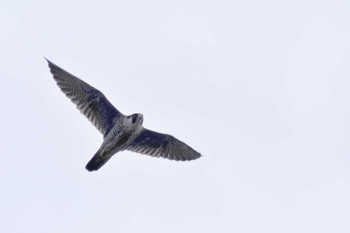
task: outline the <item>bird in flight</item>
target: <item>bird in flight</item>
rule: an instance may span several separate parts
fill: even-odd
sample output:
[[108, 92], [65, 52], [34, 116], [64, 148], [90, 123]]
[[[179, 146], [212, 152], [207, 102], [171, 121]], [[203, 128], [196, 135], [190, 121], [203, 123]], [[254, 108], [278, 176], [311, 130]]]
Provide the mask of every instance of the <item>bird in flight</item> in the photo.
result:
[[143, 127], [143, 114], [137, 113], [127, 116], [118, 111], [108, 100], [103, 93], [90, 85], [59, 67], [46, 59], [51, 72], [57, 84], [62, 91], [77, 107], [83, 115], [90, 120], [93, 125], [103, 134], [103, 140], [102, 144], [91, 160], [87, 163], [86, 168], [89, 171], [96, 171], [102, 167], [113, 155], [123, 150], [127, 150], [144, 154], [156, 157], [161, 157], [173, 160], [180, 161], [195, 160], [202, 155], [183, 142], [170, 135], [156, 132]]

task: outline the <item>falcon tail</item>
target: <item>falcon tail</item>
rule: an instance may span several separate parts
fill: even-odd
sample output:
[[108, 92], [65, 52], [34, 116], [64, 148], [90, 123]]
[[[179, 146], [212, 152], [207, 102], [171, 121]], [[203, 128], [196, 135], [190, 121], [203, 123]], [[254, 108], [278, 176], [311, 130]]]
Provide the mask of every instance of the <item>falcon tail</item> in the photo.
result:
[[99, 149], [89, 162], [87, 164], [85, 168], [89, 171], [96, 171], [102, 167], [112, 156], [112, 155], [106, 153], [104, 149]]

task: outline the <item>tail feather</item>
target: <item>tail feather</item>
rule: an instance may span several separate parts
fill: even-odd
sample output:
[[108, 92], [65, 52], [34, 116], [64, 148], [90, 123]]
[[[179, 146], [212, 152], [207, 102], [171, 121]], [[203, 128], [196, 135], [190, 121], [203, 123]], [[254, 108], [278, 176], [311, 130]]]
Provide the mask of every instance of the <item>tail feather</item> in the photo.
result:
[[104, 150], [100, 150], [96, 152], [96, 153], [92, 158], [87, 164], [85, 168], [89, 171], [96, 171], [102, 167], [112, 156], [113, 155], [106, 154]]

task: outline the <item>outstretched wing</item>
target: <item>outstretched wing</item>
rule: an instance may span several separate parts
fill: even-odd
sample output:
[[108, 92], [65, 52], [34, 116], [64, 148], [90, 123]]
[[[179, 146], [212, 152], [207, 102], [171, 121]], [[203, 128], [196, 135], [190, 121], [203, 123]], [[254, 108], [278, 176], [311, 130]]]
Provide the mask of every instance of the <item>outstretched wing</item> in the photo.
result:
[[103, 93], [71, 74], [54, 64], [48, 60], [47, 60], [51, 72], [58, 85], [62, 91], [77, 107], [92, 123], [105, 137], [118, 119], [123, 116], [108, 100]]
[[161, 157], [166, 158], [172, 160], [182, 160], [180, 161], [193, 160], [198, 158], [202, 155], [183, 142], [170, 135], [158, 133], [144, 128], [141, 132], [127, 148], [127, 150], [144, 154], [150, 155], [156, 157]]

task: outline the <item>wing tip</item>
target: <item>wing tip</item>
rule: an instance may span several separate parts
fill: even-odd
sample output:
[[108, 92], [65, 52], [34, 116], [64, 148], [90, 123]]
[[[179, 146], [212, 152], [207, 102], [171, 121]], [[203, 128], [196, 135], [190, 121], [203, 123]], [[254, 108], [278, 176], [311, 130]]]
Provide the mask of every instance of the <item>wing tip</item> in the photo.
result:
[[48, 63], [49, 69], [50, 67], [50, 72], [54, 75], [56, 70], [61, 68], [58, 67], [58, 66], [53, 63], [48, 59], [45, 57], [44, 58]]
[[53, 64], [48, 58], [44, 57], [43, 57], [48, 63], [49, 65]]
[[198, 158], [202, 157], [202, 154], [196, 151], [193, 152], [195, 153], [190, 154], [187, 158], [186, 154], [181, 161], [190, 161], [200, 159]]

